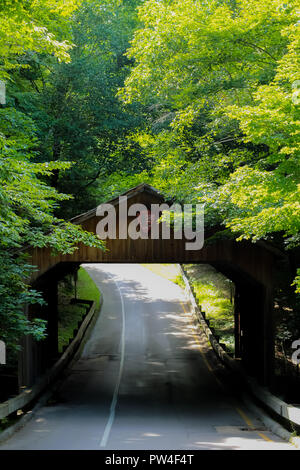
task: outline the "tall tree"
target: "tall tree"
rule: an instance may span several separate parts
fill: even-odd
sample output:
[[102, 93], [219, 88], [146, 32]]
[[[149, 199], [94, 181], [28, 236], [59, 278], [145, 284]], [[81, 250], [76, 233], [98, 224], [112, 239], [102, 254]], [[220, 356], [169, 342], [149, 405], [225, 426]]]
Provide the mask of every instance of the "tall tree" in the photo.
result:
[[7, 104], [0, 107], [0, 202], [0, 336], [11, 350], [18, 348], [18, 340], [23, 333], [31, 333], [39, 338], [43, 335], [44, 325], [40, 320], [29, 321], [24, 314], [24, 303], [34, 303], [42, 300], [37, 293], [29, 289], [27, 282], [31, 269], [24, 256], [20, 255], [18, 250], [25, 244], [29, 246], [49, 246], [56, 250], [68, 253], [76, 249], [76, 244], [80, 242], [93, 246], [103, 247], [102, 243], [89, 233], [83, 231], [80, 227], [66, 223], [53, 215], [59, 203], [69, 197], [44, 183], [44, 179], [48, 177], [55, 171], [60, 171], [69, 167], [67, 162], [33, 163], [37, 156], [37, 137], [35, 125], [31, 117], [20, 110], [16, 104], [15, 91], [18, 85], [16, 78], [25, 70], [30, 74], [31, 66], [24, 61], [24, 57], [42, 54], [44, 59], [68, 61], [71, 43], [63, 38], [69, 38], [68, 19], [76, 7], [76, 2], [72, 0], [68, 1], [1, 1], [0, 20], [0, 77], [7, 82]]
[[138, 144], [131, 136], [139, 126], [143, 126], [143, 110], [141, 105], [124, 105], [116, 95], [119, 88], [123, 86], [131, 61], [124, 55], [137, 24], [136, 5], [141, 2], [136, 0], [126, 1], [115, 0], [102, 2], [85, 0], [74, 16], [72, 23], [72, 39], [75, 46], [70, 52], [71, 62], [54, 65], [41, 87], [40, 94], [34, 93], [34, 102], [23, 101], [23, 106], [30, 111], [38, 129], [40, 161], [70, 161], [75, 162], [68, 171], [55, 173], [50, 182], [55, 187], [74, 196], [72, 200], [63, 204], [60, 213], [66, 216], [73, 215], [97, 203], [101, 197], [98, 181], [113, 172], [123, 170], [129, 174], [140, 172], [147, 163]]
[[[286, 238], [285, 246], [293, 247], [299, 244], [300, 215], [299, 194], [299, 22], [298, 2], [294, 0], [284, 4], [279, 0], [240, 0], [233, 2], [225, 0], [163, 0], [159, 2], [148, 0], [139, 8], [139, 17], [143, 25], [137, 32], [127, 55], [136, 62], [120, 95], [126, 103], [139, 101], [160, 111], [158, 121], [167, 123], [160, 131], [144, 138], [144, 144], [150, 153], [155, 154], [160, 167], [169, 168], [161, 181], [162, 172], [158, 172], [158, 183], [175, 196], [178, 188], [178, 197], [206, 202], [207, 220], [213, 224], [223, 222], [238, 238], [269, 239], [277, 232]], [[176, 174], [177, 184], [170, 183], [172, 175]]]

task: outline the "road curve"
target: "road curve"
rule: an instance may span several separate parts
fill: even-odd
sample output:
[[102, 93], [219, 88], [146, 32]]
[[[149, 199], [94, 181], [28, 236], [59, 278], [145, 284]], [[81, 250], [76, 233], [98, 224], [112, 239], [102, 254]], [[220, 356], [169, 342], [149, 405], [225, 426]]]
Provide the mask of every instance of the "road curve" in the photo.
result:
[[109, 450], [134, 449], [188, 449], [192, 450], [213, 449], [294, 449], [291, 445], [277, 437], [263, 427], [261, 422], [222, 386], [213, 371], [209, 349], [204, 337], [193, 322], [183, 290], [173, 283], [155, 274], [141, 265], [115, 264], [90, 264], [84, 266], [101, 290], [104, 300], [101, 314], [85, 347], [81, 358], [67, 372], [66, 377], [55, 398], [46, 406], [42, 407], [28, 424], [0, 447], [0, 449], [52, 450], [65, 449], [105, 449]]

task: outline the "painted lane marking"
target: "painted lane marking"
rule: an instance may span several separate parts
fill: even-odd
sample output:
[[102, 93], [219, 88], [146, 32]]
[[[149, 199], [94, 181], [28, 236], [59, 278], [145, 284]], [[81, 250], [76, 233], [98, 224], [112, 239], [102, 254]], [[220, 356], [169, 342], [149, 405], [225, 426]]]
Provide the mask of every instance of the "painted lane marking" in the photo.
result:
[[[201, 344], [196, 334], [192, 333], [193, 336], [198, 346], [198, 348], [203, 359], [208, 369], [211, 373], [220, 387], [224, 390], [224, 386], [216, 376], [212, 368], [206, 358], [205, 355], [202, 350]], [[251, 420], [240, 408], [236, 407], [235, 408], [236, 410], [242, 418], [247, 425], [257, 433], [259, 437], [260, 437], [266, 441], [271, 442], [273, 442], [272, 439], [268, 438], [265, 434], [255, 431], [255, 427]], [[180, 302], [184, 312], [188, 315], [188, 313], [183, 302]], [[209, 346], [209, 343], [207, 339], [207, 343]], [[192, 321], [192, 326], [194, 326], [193, 322]]]
[[[250, 428], [254, 431], [255, 429], [255, 427], [251, 420], [244, 412], [244, 411], [237, 407], [236, 408], [236, 409], [242, 418], [249, 427]], [[269, 438], [264, 434], [257, 431], [255, 431], [258, 435], [266, 441], [270, 442], [274, 442]]]
[[117, 282], [113, 279], [114, 282], [118, 289], [121, 301], [122, 313], [122, 329], [120, 345], [121, 345], [121, 354], [119, 372], [110, 408], [110, 412], [108, 420], [105, 427], [103, 435], [101, 440], [100, 447], [106, 447], [110, 434], [113, 423], [115, 418], [115, 414], [118, 397], [122, 376], [124, 367], [125, 349], [125, 313], [124, 300], [119, 286]]

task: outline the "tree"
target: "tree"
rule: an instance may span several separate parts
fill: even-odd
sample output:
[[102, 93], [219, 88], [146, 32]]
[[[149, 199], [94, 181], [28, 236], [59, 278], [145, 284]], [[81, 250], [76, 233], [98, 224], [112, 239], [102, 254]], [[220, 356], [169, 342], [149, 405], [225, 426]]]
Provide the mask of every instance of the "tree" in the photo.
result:
[[[166, 122], [159, 131], [155, 127], [144, 141], [149, 153], [154, 152], [158, 165], [165, 168], [163, 189], [175, 197], [206, 203], [206, 218], [209, 224], [224, 223], [238, 239], [247, 238], [255, 240], [263, 238], [272, 239], [274, 232], [288, 239], [284, 246], [294, 247], [299, 244], [299, 65], [299, 37], [298, 2], [293, 0], [285, 4], [278, 0], [241, 0], [237, 1], [165, 0], [159, 2], [148, 0], [139, 8], [139, 18], [143, 25], [136, 33], [127, 55], [136, 62], [119, 95], [127, 103], [139, 101], [160, 111], [157, 121]], [[175, 189], [172, 178], [175, 173], [177, 185]], [[158, 172], [158, 185], [163, 183]]]
[[[73, 18], [71, 26], [72, 40], [76, 46], [70, 51], [71, 62], [67, 63], [53, 64], [40, 75], [37, 67], [35, 82], [38, 86], [40, 94], [33, 89], [29, 98], [27, 93], [21, 97], [19, 105], [31, 115], [37, 127], [39, 143], [39, 161], [71, 161], [75, 163], [66, 172], [57, 171], [48, 182], [59, 190], [74, 195], [73, 199], [63, 203], [58, 212], [65, 217], [69, 217], [98, 203], [102, 193], [99, 182], [111, 173], [122, 170], [129, 174], [141, 171], [147, 164], [140, 147], [131, 137], [136, 128], [143, 125], [143, 111], [140, 105], [124, 106], [116, 96], [119, 87], [123, 86], [130, 62], [124, 55], [137, 22], [135, 8], [138, 1], [95, 1], [89, 0], [83, 2]], [[42, 61], [42, 57], [36, 57], [35, 61]], [[46, 77], [43, 84], [42, 76]]]
[[[22, 334], [31, 334], [40, 339], [43, 335], [45, 325], [39, 320], [29, 321], [24, 314], [24, 303], [42, 302], [40, 296], [28, 287], [28, 277], [32, 268], [26, 261], [26, 257], [20, 255], [19, 249], [25, 244], [29, 246], [49, 246], [56, 250], [67, 253], [72, 252], [79, 242], [103, 248], [102, 242], [89, 233], [84, 231], [80, 227], [67, 223], [53, 215], [60, 201], [65, 200], [70, 196], [58, 193], [55, 188], [48, 186], [43, 180], [55, 171], [67, 169], [70, 165], [65, 162], [47, 163], [34, 163], [37, 145], [36, 130], [33, 120], [14, 106], [14, 101], [8, 98], [7, 106], [0, 107], [0, 196], [1, 200], [0, 213], [0, 290], [1, 294], [0, 305], [0, 335], [12, 350], [18, 348], [18, 340]], [[22, 57], [26, 54], [42, 53], [47, 56], [53, 56], [60, 60], [69, 61], [70, 43], [60, 39], [67, 30], [67, 18], [74, 11], [76, 1], [58, 1], [54, 2], [37, 1], [33, 2], [1, 1], [0, 24], [1, 78], [9, 82], [14, 80], [14, 70], [23, 68]]]
[[242, 211], [237, 217], [231, 216], [226, 223], [236, 232], [242, 232], [241, 238], [252, 238], [257, 239], [273, 232], [283, 232], [288, 238], [288, 243], [293, 246], [299, 243], [300, 223], [300, 143], [299, 139], [300, 131], [300, 101], [298, 97], [298, 87], [300, 83], [300, 57], [298, 53], [300, 42], [300, 33], [298, 24], [292, 24], [281, 32], [289, 38], [288, 51], [279, 61], [275, 77], [268, 85], [259, 86], [254, 96], [254, 103], [250, 106], [232, 106], [227, 109], [228, 116], [239, 120], [245, 141], [266, 145], [269, 151], [264, 163], [270, 166], [273, 170], [265, 171], [259, 168], [253, 169], [245, 167], [233, 174], [228, 184], [222, 190], [221, 197], [223, 201], [222, 193], [229, 195], [229, 201]]

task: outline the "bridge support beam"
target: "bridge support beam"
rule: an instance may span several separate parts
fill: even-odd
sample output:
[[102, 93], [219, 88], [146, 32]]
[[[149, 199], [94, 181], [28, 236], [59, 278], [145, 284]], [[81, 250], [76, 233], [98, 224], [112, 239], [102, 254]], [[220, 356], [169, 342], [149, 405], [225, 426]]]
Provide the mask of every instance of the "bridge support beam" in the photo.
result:
[[252, 376], [256, 377], [262, 385], [271, 385], [273, 374], [274, 348], [273, 313], [273, 298], [271, 290], [267, 289], [260, 284], [244, 283], [239, 283], [236, 285], [235, 308], [235, 341], [236, 349], [235, 356], [241, 358], [245, 370]]
[[240, 294], [236, 288], [235, 292], [234, 301], [234, 325], [235, 347], [235, 358], [241, 358], [242, 350], [242, 341], [241, 320], [241, 309], [240, 298]]
[[36, 305], [26, 307], [26, 315], [28, 319], [32, 319], [36, 317], [46, 320], [47, 324], [47, 337], [43, 340], [37, 341], [30, 335], [24, 337], [21, 341], [21, 349], [19, 356], [18, 374], [19, 388], [32, 385], [39, 375], [43, 374], [46, 369], [54, 363], [58, 356], [58, 283], [54, 276], [44, 278], [42, 283], [34, 286], [39, 291], [40, 291], [46, 303], [44, 306]]
[[[18, 384], [20, 393], [24, 387], [31, 386], [34, 382], [36, 374], [35, 374], [34, 351], [34, 341], [31, 335], [27, 335], [21, 339], [20, 344], [21, 349], [19, 353], [18, 364]], [[28, 319], [28, 307], [26, 306], [24, 310], [25, 315]]]
[[56, 279], [52, 277], [43, 287], [43, 297], [47, 304], [43, 307], [42, 312], [43, 310], [42, 316], [47, 322], [47, 336], [44, 347], [45, 351], [45, 361], [47, 366], [52, 364], [57, 359], [58, 353], [58, 283]]
[[264, 303], [263, 310], [264, 308], [263, 323], [263, 347], [264, 363], [266, 364], [264, 378], [264, 383], [272, 387], [274, 381], [275, 367], [275, 333], [274, 310], [274, 296], [273, 289], [269, 288], [264, 288], [264, 297], [263, 301]]

